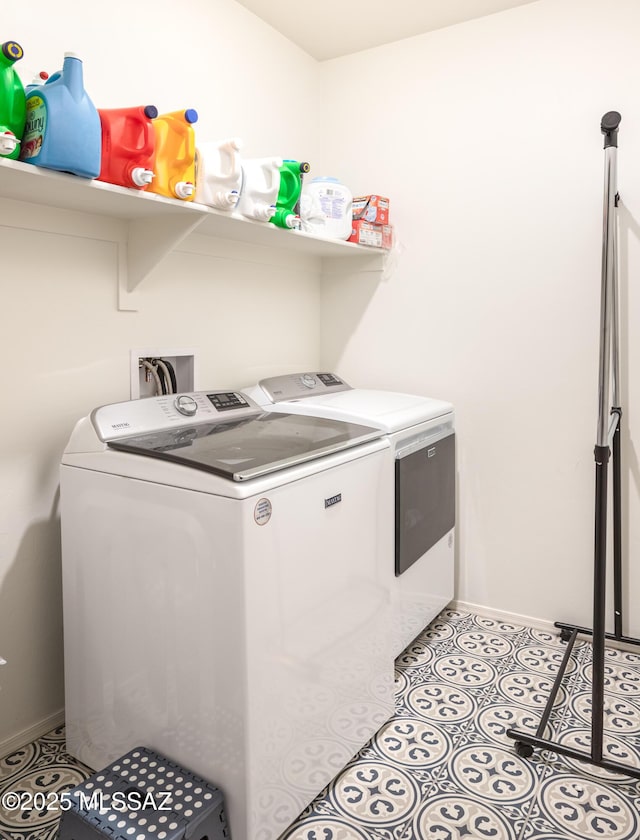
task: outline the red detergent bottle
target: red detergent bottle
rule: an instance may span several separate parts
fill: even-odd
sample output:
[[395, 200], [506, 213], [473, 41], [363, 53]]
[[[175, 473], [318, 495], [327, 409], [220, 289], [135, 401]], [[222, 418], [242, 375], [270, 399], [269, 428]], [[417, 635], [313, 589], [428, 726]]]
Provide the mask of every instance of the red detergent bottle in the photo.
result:
[[98, 109], [101, 123], [102, 144], [101, 149], [101, 168], [98, 180], [122, 186], [141, 190], [147, 188], [152, 182], [154, 175], [155, 141], [155, 130], [153, 121], [158, 115], [157, 109], [151, 105], [126, 108], [112, 109]]
[[0, 157], [15, 159], [20, 155], [20, 143], [24, 132], [26, 116], [25, 93], [22, 83], [13, 66], [15, 62], [22, 58], [23, 51], [20, 45], [13, 41], [8, 41], [0, 44]]

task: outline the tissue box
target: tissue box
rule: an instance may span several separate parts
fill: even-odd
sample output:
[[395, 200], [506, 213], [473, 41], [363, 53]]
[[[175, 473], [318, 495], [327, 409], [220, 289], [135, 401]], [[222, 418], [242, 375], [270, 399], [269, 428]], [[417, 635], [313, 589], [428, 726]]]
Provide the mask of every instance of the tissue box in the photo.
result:
[[378, 195], [368, 195], [353, 198], [353, 203], [352, 216], [354, 220], [361, 220], [372, 223], [379, 224], [388, 224], [389, 220], [389, 199]]
[[352, 233], [348, 241], [363, 245], [366, 245], [388, 249], [392, 248], [393, 240], [393, 229], [391, 225], [375, 224], [361, 220], [353, 220], [352, 225]]

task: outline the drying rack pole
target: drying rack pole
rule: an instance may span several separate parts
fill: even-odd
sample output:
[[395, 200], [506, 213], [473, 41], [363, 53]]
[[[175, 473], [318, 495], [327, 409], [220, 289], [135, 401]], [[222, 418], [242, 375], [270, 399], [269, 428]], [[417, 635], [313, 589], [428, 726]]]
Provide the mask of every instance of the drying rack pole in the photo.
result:
[[[609, 639], [640, 646], [640, 640], [623, 635], [621, 491], [621, 455], [620, 436], [622, 413], [620, 402], [619, 336], [616, 211], [620, 200], [617, 191], [617, 141], [621, 115], [611, 110], [601, 120], [605, 155], [599, 370], [597, 439], [594, 450], [595, 464], [595, 530], [594, 553], [593, 625], [590, 629], [560, 622], [554, 623], [561, 631], [561, 637], [568, 645], [535, 735], [514, 728], [507, 730], [507, 735], [515, 740], [516, 753], [525, 757], [531, 756], [535, 748], [548, 749], [614, 772], [640, 779], [640, 768], [607, 760], [603, 755], [605, 667], [605, 640]], [[591, 635], [593, 646], [591, 752], [575, 749], [545, 738], [544, 734], [578, 634]], [[606, 632], [606, 603], [608, 468], [612, 455], [612, 486], [614, 633]]]

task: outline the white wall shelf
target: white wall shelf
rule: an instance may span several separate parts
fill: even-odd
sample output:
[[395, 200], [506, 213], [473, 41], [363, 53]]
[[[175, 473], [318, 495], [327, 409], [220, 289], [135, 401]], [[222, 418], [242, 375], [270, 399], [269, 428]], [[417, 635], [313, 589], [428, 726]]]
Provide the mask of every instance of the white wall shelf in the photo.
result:
[[0, 158], [0, 198], [115, 219], [125, 223], [126, 235], [119, 264], [119, 305], [121, 309], [137, 309], [135, 299], [132, 294], [155, 267], [192, 232], [215, 238], [303, 254], [342, 265], [344, 259], [365, 259], [367, 264], [382, 268], [385, 252], [379, 249], [338, 240], [326, 239], [299, 231], [285, 230], [268, 223], [258, 222], [218, 211], [205, 205], [166, 198], [154, 194], [44, 169], [33, 165]]

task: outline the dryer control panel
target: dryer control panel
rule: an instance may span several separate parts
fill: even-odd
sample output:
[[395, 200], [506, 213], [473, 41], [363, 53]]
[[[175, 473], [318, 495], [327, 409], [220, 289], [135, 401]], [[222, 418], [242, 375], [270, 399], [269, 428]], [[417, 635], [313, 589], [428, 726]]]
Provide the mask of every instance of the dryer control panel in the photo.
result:
[[130, 435], [156, 431], [182, 425], [188, 421], [190, 425], [201, 422], [236, 420], [255, 416], [261, 413], [260, 407], [248, 396], [240, 392], [228, 391], [202, 391], [147, 398], [102, 406], [94, 410], [91, 416], [91, 421], [99, 438], [103, 441], [116, 440]]
[[348, 384], [334, 373], [324, 372], [307, 372], [263, 379], [258, 383], [258, 387], [262, 389], [272, 403], [303, 398], [314, 395], [331, 393], [353, 389]]

